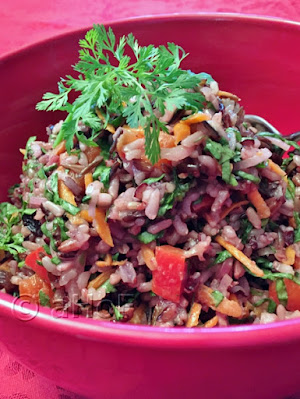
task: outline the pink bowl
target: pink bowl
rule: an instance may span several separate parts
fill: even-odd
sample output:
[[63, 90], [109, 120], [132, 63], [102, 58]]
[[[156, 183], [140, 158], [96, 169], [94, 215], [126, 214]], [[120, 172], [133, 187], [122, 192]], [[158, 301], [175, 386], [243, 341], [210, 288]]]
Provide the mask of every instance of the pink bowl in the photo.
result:
[[[300, 369], [298, 365], [300, 354], [300, 318], [275, 324], [255, 326], [242, 326], [213, 329], [173, 329], [105, 323], [56, 313], [46, 309], [36, 309], [31, 306], [25, 307], [17, 300], [1, 292], [0, 297], [0, 338], [14, 355], [27, 366], [62, 386], [91, 398], [177, 398], [186, 397], [279, 399], [300, 391]], [[150, 17], [111, 23], [117, 35], [133, 32], [143, 44], [151, 43], [158, 44], [172, 41], [183, 46], [190, 54], [184, 65], [194, 71], [208, 71], [219, 81], [222, 89], [232, 91], [241, 97], [248, 113], [261, 114], [286, 133], [299, 130], [298, 105], [300, 82], [299, 66], [300, 59], [300, 24], [280, 20], [222, 14], [208, 15], [194, 15]], [[70, 71], [70, 66], [77, 60], [77, 42], [85, 31], [76, 31], [45, 41], [4, 57], [0, 61], [1, 93], [0, 99], [1, 119], [0, 141], [1, 199], [4, 200], [7, 188], [18, 180], [21, 164], [18, 148], [23, 147], [28, 135], [41, 135], [47, 124], [58, 120], [59, 114], [36, 112], [33, 108], [45, 91], [55, 90], [57, 79]]]

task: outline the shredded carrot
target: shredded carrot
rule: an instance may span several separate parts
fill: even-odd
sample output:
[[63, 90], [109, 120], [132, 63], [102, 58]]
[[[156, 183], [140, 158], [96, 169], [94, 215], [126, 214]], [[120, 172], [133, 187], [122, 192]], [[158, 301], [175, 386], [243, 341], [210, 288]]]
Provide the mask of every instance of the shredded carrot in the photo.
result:
[[271, 170], [278, 175], [284, 178], [282, 179], [285, 180], [287, 182], [288, 182], [287, 177], [287, 175], [285, 171], [277, 164], [270, 159], [268, 161], [268, 165]]
[[191, 130], [189, 125], [185, 123], [179, 122], [174, 125], [174, 133], [175, 141], [176, 145], [181, 141], [187, 137], [191, 134]]
[[294, 266], [293, 264], [294, 269], [299, 270], [300, 268], [300, 257], [297, 257], [296, 255], [295, 259]]
[[54, 155], [59, 155], [65, 152], [66, 152], [66, 141], [64, 140], [58, 144], [54, 149], [54, 151], [53, 149]]
[[102, 261], [97, 261], [96, 264], [99, 268], [103, 268], [110, 267], [113, 265], [111, 264], [106, 263], [108, 262]]
[[218, 96], [221, 98], [229, 98], [237, 102], [240, 101], [240, 98], [234, 94], [231, 93], [226, 91], [218, 91]]
[[229, 213], [235, 209], [240, 207], [249, 203], [247, 200], [243, 200], [236, 203], [234, 203], [229, 207], [222, 212], [221, 215], [221, 220], [225, 218]]
[[[96, 113], [100, 120], [102, 120], [104, 123], [106, 120], [105, 118], [99, 109], [97, 107], [96, 109]], [[115, 133], [115, 129], [114, 126], [108, 123], [109, 124], [107, 124], [105, 129], [111, 133], [113, 134]]]
[[26, 152], [26, 149], [22, 149], [20, 148], [19, 150], [22, 155], [25, 156]]
[[203, 326], [203, 327], [207, 328], [211, 328], [216, 326], [217, 325], [219, 320], [218, 316], [214, 316], [214, 317], [206, 322]]
[[126, 263], [126, 260], [119, 261], [113, 260], [112, 261], [112, 256], [109, 254], [108, 254], [104, 257], [106, 258], [102, 261], [97, 261], [96, 264], [98, 267], [102, 268], [114, 266], [118, 266], [122, 265]]
[[102, 240], [106, 243], [111, 247], [113, 247], [114, 246], [109, 226], [106, 220], [106, 214], [105, 210], [97, 208], [96, 207], [95, 214], [95, 226], [98, 233]]
[[74, 225], [78, 225], [78, 226], [84, 223], [83, 217], [82, 219], [80, 216], [80, 214], [74, 215], [72, 215], [68, 213], [67, 215], [70, 222]]
[[89, 288], [93, 288], [97, 289], [106, 282], [109, 278], [113, 271], [106, 271], [104, 272], [103, 272], [94, 279], [89, 282], [88, 287]]
[[198, 123], [209, 120], [211, 119], [210, 115], [205, 113], [200, 112], [193, 114], [188, 117], [180, 122], [189, 125], [195, 124]]
[[58, 180], [58, 187], [59, 197], [64, 200], [75, 206], [77, 206], [73, 192], [68, 188], [62, 180]]
[[92, 173], [88, 173], [84, 175], [85, 189], [87, 188], [89, 184], [93, 182], [93, 177]]
[[85, 220], [91, 224], [94, 220], [96, 230], [103, 241], [107, 243], [108, 245], [112, 247], [114, 246], [109, 226], [106, 220], [106, 217], [105, 210], [97, 208], [96, 208], [95, 212], [95, 216], [93, 219], [93, 217], [89, 215], [88, 210], [83, 210], [80, 212], [80, 216]]
[[293, 227], [295, 230], [297, 227], [296, 222], [294, 216], [293, 216], [289, 218], [289, 226]]
[[215, 307], [215, 302], [212, 295], [213, 289], [204, 285], [200, 285], [200, 286], [197, 292], [197, 299], [200, 303], [208, 306], [214, 310], [226, 315], [237, 318], [240, 318], [243, 312], [242, 307], [236, 301], [230, 300], [225, 297], [223, 299], [219, 305]]
[[262, 219], [269, 218], [271, 213], [270, 209], [264, 200], [256, 187], [255, 188], [247, 194], [248, 198], [252, 204], [253, 204], [257, 211], [258, 216]]
[[83, 219], [90, 223], [94, 222], [93, 221], [93, 217], [89, 215], [88, 210], [86, 209], [82, 210], [81, 209], [80, 215]]
[[236, 247], [224, 240], [221, 236], [218, 236], [214, 239], [222, 246], [234, 257], [239, 261], [256, 276], [261, 278], [264, 274], [262, 270], [256, 265], [256, 263], [249, 258], [242, 252], [236, 248]]
[[175, 147], [176, 144], [174, 136], [171, 135], [163, 131], [161, 131], [159, 135], [159, 142], [160, 148], [170, 148]]
[[123, 132], [117, 141], [117, 147], [116, 145], [117, 151], [118, 153], [121, 158], [124, 158], [124, 152], [123, 148], [128, 144], [140, 138], [144, 138], [144, 130], [141, 128], [134, 129], [129, 127], [129, 126], [124, 125], [126, 126], [123, 126]]
[[154, 252], [148, 245], [144, 244], [142, 244], [141, 247], [141, 253], [148, 268], [152, 271], [156, 269], [157, 265], [155, 256]]
[[296, 253], [292, 245], [290, 245], [290, 246], [286, 248], [286, 260], [283, 262], [288, 265], [293, 265], [295, 262]]
[[187, 322], [186, 323], [186, 327], [193, 327], [197, 326], [199, 322], [199, 318], [202, 308], [201, 304], [194, 302], [190, 310]]
[[125, 264], [126, 262], [126, 260], [121, 260], [123, 261], [112, 261], [112, 263], [113, 264], [109, 265], [104, 261], [97, 261], [96, 264], [99, 268], [106, 267], [117, 266], [121, 266]]

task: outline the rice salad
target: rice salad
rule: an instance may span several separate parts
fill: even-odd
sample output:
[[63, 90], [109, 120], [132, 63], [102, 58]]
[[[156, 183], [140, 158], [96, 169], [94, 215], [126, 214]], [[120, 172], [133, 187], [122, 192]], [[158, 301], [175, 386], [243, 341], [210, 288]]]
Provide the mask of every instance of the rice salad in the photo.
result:
[[[218, 83], [207, 73], [196, 74], [179, 67], [186, 55], [181, 48], [171, 43], [166, 47], [140, 46], [131, 34], [117, 41], [112, 31], [96, 24], [80, 42], [80, 61], [73, 69], [80, 75], [60, 80], [58, 94], [46, 93], [37, 108], [41, 110], [67, 112], [66, 119], [47, 127], [48, 141], [41, 141], [36, 136], [29, 138], [25, 148], [20, 150], [24, 156], [20, 182], [9, 190], [10, 202], [0, 204], [0, 290], [26, 301], [100, 320], [159, 326], [214, 327], [245, 323], [266, 323], [300, 316], [300, 146], [280, 136], [264, 132], [244, 121], [245, 112], [237, 95], [219, 89]], [[73, 90], [80, 93], [72, 103], [69, 95]], [[126, 55], [126, 45], [133, 54], [132, 58]], [[108, 53], [116, 60], [111, 65]]]

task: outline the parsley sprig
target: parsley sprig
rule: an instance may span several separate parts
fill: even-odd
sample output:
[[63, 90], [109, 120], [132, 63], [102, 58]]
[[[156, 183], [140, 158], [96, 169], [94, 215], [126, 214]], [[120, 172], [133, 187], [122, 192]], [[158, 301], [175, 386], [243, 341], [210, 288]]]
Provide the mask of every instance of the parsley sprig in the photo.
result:
[[22, 245], [24, 238], [21, 233], [13, 234], [12, 227], [19, 224], [24, 214], [31, 215], [37, 210], [26, 208], [26, 203], [24, 203], [22, 208], [18, 208], [10, 203], [5, 202], [0, 204], [0, 250], [3, 250], [11, 254], [16, 257], [20, 253], [27, 251]]
[[[117, 41], [111, 27], [107, 31], [103, 25], [94, 25], [93, 29], [87, 32], [85, 38], [80, 41], [79, 62], [72, 68], [79, 73], [78, 77], [67, 76], [58, 83], [59, 93], [46, 93], [37, 105], [37, 110], [57, 111], [55, 110], [67, 111], [68, 115], [63, 124], [54, 144], [58, 145], [62, 140], [66, 140], [66, 147], [69, 152], [73, 145], [74, 136], [86, 143], [87, 138], [78, 131], [78, 122], [81, 121], [92, 129], [90, 141], [94, 143], [102, 129], [117, 116], [122, 116], [132, 128], [143, 127], [145, 131], [145, 151], [149, 160], [153, 163], [158, 161], [160, 154], [160, 149], [158, 139], [160, 130], [167, 131], [165, 123], [161, 122], [154, 112], [157, 108], [162, 115], [166, 110], [181, 109], [188, 109], [196, 112], [203, 108], [204, 97], [201, 93], [188, 90], [195, 88], [202, 80], [211, 81], [211, 77], [205, 73], [195, 74], [190, 71], [181, 69], [180, 64], [187, 55], [181, 47], [171, 43], [166, 46], [141, 46], [132, 34], [122, 37]], [[69, 103], [69, 94], [74, 91], [80, 93], [73, 103]], [[104, 123], [98, 118], [95, 112], [96, 106], [105, 116]], [[126, 54], [133, 53], [133, 60]]]

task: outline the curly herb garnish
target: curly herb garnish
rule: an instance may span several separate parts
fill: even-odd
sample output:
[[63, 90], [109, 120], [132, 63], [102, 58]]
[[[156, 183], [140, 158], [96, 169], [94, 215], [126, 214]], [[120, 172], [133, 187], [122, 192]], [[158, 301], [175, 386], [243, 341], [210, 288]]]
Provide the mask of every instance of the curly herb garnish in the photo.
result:
[[[180, 69], [181, 62], [187, 55], [182, 48], [170, 42], [167, 46], [140, 46], [133, 35], [123, 36], [117, 41], [111, 27], [107, 31], [103, 25], [94, 25], [93, 29], [87, 32], [85, 39], [79, 41], [80, 48], [79, 55], [80, 61], [72, 68], [79, 73], [78, 79], [68, 75], [58, 83], [59, 94], [48, 93], [44, 94], [43, 100], [37, 104], [37, 110], [57, 111], [55, 110], [67, 111], [68, 115], [63, 124], [54, 144], [57, 145], [65, 139], [68, 152], [72, 149], [74, 136], [80, 141], [89, 142], [94, 145], [101, 130], [117, 116], [123, 117], [128, 125], [133, 128], [143, 126], [145, 133], [145, 152], [148, 158], [153, 164], [159, 160], [160, 150], [158, 139], [160, 130], [167, 131], [165, 123], [161, 122], [154, 112], [155, 108], [163, 115], [166, 110], [181, 109], [188, 109], [195, 112], [203, 108], [204, 98], [201, 93], [186, 91], [196, 87], [201, 81], [205, 80], [209, 83], [212, 79], [207, 73], [195, 74], [190, 71]], [[78, 125], [79, 121], [90, 127], [92, 132], [89, 138], [78, 132]], [[73, 103], [69, 103], [69, 94], [74, 91], [80, 93]], [[104, 123], [96, 115], [96, 108], [100, 109], [105, 117]], [[127, 54], [127, 50], [135, 56], [133, 62]]]

